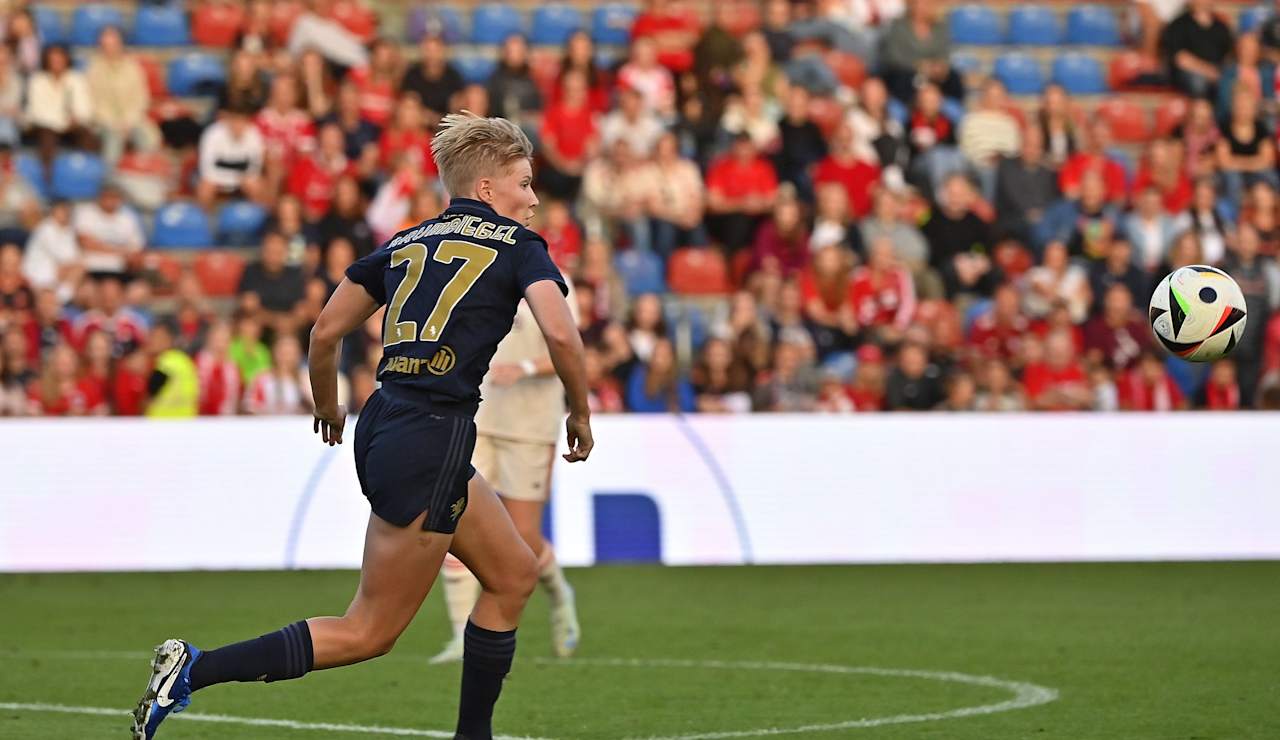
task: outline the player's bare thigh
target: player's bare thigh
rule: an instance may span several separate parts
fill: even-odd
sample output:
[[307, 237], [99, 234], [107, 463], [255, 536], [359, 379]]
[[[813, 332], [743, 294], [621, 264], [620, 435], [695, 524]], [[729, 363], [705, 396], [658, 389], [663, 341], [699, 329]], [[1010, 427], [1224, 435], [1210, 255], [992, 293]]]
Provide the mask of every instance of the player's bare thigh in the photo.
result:
[[465, 564], [482, 584], [483, 591], [472, 617], [478, 626], [498, 631], [515, 629], [524, 604], [537, 583], [537, 561], [533, 552], [520, 535], [497, 495], [482, 475], [477, 472], [469, 482], [467, 508], [460, 520], [449, 551]]
[[359, 590], [342, 618], [321, 618], [309, 620], [315, 649], [315, 666], [319, 668], [343, 665], [385, 654], [412, 620], [432, 586], [454, 535], [422, 530], [426, 511], [406, 527], [396, 527], [371, 513], [366, 534]]

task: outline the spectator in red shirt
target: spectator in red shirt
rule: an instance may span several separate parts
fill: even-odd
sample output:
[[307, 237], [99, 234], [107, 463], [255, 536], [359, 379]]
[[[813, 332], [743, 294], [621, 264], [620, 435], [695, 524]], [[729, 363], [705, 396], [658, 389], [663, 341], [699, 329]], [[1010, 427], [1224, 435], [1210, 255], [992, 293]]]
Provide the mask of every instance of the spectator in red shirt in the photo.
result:
[[1010, 361], [1020, 356], [1023, 337], [1031, 330], [1031, 322], [1021, 311], [1019, 293], [1012, 284], [1003, 284], [995, 290], [991, 309], [979, 315], [973, 322], [969, 331], [968, 343], [980, 356]]
[[553, 197], [572, 200], [576, 198], [587, 161], [596, 155], [599, 143], [594, 111], [589, 102], [587, 80], [584, 73], [575, 71], [562, 76], [559, 85], [561, 93], [544, 114], [541, 132], [541, 151], [546, 163], [539, 171], [544, 189]]
[[859, 328], [851, 279], [852, 254], [837, 247], [827, 247], [815, 252], [811, 267], [801, 275], [800, 288], [805, 317], [813, 329], [820, 359], [825, 360], [834, 353], [851, 350]]
[[852, 382], [848, 390], [856, 410], [860, 412], [877, 411], [883, 410], [886, 378], [886, 371], [883, 352], [879, 347], [873, 344], [865, 344], [856, 351], [857, 365]]
[[1208, 410], [1223, 411], [1233, 411], [1241, 408], [1241, 394], [1238, 382], [1235, 363], [1230, 359], [1223, 359], [1214, 363], [1211, 370], [1209, 379], [1204, 389], [1205, 399], [1204, 405]]
[[1106, 120], [1099, 118], [1091, 123], [1082, 150], [1072, 155], [1064, 164], [1059, 173], [1059, 188], [1066, 198], [1076, 198], [1080, 193], [1082, 180], [1086, 172], [1095, 171], [1102, 175], [1106, 189], [1106, 200], [1110, 203], [1124, 203], [1127, 198], [1126, 173], [1121, 165], [1107, 156], [1107, 150], [1111, 143], [1110, 125]]
[[416, 93], [406, 92], [397, 102], [394, 120], [384, 129], [379, 142], [381, 165], [384, 170], [392, 169], [397, 163], [403, 163], [404, 157], [423, 174], [434, 178], [438, 172], [431, 151], [432, 134], [427, 128], [421, 103]]
[[271, 84], [268, 104], [255, 116], [255, 123], [262, 135], [268, 177], [282, 177], [287, 174], [299, 156], [310, 151], [315, 145], [315, 130], [311, 117], [300, 107], [297, 81], [293, 76], [281, 74], [275, 77]]
[[106, 402], [110, 394], [114, 362], [112, 354], [113, 349], [111, 340], [104, 332], [95, 332], [89, 336], [84, 349], [84, 365], [80, 380], [89, 397], [101, 399], [104, 413], [108, 410]]
[[868, 328], [880, 341], [891, 344], [898, 342], [915, 317], [916, 301], [914, 285], [909, 271], [903, 267], [896, 257], [893, 244], [886, 236], [872, 241], [868, 246], [868, 263], [854, 270], [852, 278], [852, 294], [853, 308], [859, 325]]
[[147, 385], [150, 374], [150, 364], [145, 350], [139, 347], [128, 354], [118, 363], [111, 387], [111, 405], [116, 415], [125, 416], [140, 416], [143, 412], [147, 397]]
[[79, 377], [79, 362], [75, 350], [67, 344], [61, 344], [54, 348], [47, 359], [41, 376], [29, 389], [29, 414], [40, 416], [67, 416], [100, 415], [106, 413], [105, 399], [96, 393], [96, 384]]
[[368, 66], [352, 69], [348, 74], [348, 78], [359, 91], [361, 117], [379, 127], [386, 126], [390, 120], [395, 106], [396, 94], [401, 76], [401, 66], [397, 45], [386, 39], [377, 39], [372, 44], [370, 50], [370, 61]]
[[932, 82], [927, 82], [917, 89], [915, 106], [912, 111], [908, 126], [907, 137], [913, 158], [923, 155], [939, 145], [952, 146], [956, 143], [954, 123], [942, 111], [943, 96], [938, 85]]
[[762, 215], [771, 210], [777, 196], [778, 182], [773, 166], [766, 158], [760, 156], [750, 137], [744, 133], [735, 136], [730, 152], [713, 163], [707, 174], [708, 204], [708, 226], [712, 236], [716, 238], [731, 252], [736, 252], [748, 243]]
[[611, 74], [596, 63], [594, 43], [586, 30], [578, 30], [571, 35], [566, 45], [566, 51], [562, 60], [557, 82], [552, 91], [552, 104], [558, 102], [564, 91], [563, 83], [566, 77], [575, 73], [582, 74], [587, 84], [589, 106], [593, 112], [603, 114], [609, 109], [612, 86]]
[[577, 266], [582, 249], [582, 233], [572, 216], [566, 201], [552, 200], [545, 205], [545, 219], [538, 231], [546, 240], [549, 253], [556, 265], [567, 271], [573, 271]]
[[62, 342], [73, 342], [74, 334], [71, 323], [66, 317], [56, 292], [50, 289], [36, 291], [34, 310], [22, 326], [26, 337], [28, 350], [27, 359], [30, 364], [37, 364], [40, 356], [44, 351], [53, 347]]
[[142, 345], [147, 333], [147, 322], [141, 315], [126, 305], [123, 285], [118, 278], [104, 278], [97, 283], [97, 307], [89, 309], [75, 320], [73, 334], [75, 346], [82, 346], [92, 332], [103, 331], [113, 339], [114, 354], [121, 355], [130, 347]]
[[701, 25], [697, 15], [683, 0], [647, 0], [645, 8], [637, 17], [632, 28], [632, 39], [651, 38], [658, 49], [658, 61], [677, 75], [692, 70], [694, 59], [693, 49], [697, 42], [701, 31]]
[[1092, 363], [1102, 363], [1114, 369], [1130, 369], [1151, 345], [1149, 328], [1134, 308], [1132, 294], [1124, 283], [1115, 283], [1108, 288], [1104, 300], [1102, 313], [1086, 323], [1084, 329], [1086, 355]]
[[225, 321], [219, 321], [210, 328], [204, 347], [195, 357], [200, 392], [198, 405], [199, 415], [234, 415], [239, 411], [241, 392], [241, 372], [228, 353], [231, 340], [231, 329]]
[[1131, 190], [1135, 194], [1142, 193], [1146, 188], [1154, 186], [1158, 190], [1165, 213], [1169, 215], [1179, 214], [1189, 208], [1192, 197], [1192, 181], [1184, 165], [1183, 146], [1173, 138], [1161, 138], [1152, 142], [1148, 148], [1147, 155], [1137, 171]]
[[1118, 400], [1121, 409], [1129, 411], [1169, 411], [1187, 408], [1187, 403], [1181, 391], [1166, 370], [1162, 357], [1154, 351], [1145, 351], [1135, 367], [1120, 373], [1117, 383]]
[[592, 345], [585, 348], [584, 356], [588, 389], [588, 401], [592, 412], [605, 413], [620, 413], [625, 411], [625, 405], [618, 381], [609, 373], [605, 371], [605, 363], [600, 351]]
[[853, 132], [848, 126], [842, 125], [834, 132], [829, 155], [819, 162], [814, 173], [815, 187], [830, 182], [837, 182], [844, 186], [849, 199], [850, 212], [859, 219], [869, 214], [872, 206], [872, 190], [880, 182], [881, 170], [879, 165], [868, 162], [858, 157], [855, 150]]
[[1084, 371], [1077, 359], [1073, 342], [1069, 334], [1059, 332], [1049, 336], [1045, 343], [1045, 360], [1028, 363], [1024, 371], [1023, 380], [1030, 407], [1041, 410], [1086, 410], [1092, 405], [1092, 394]]
[[345, 143], [342, 128], [335, 123], [327, 123], [320, 130], [317, 150], [302, 158], [289, 172], [287, 190], [300, 200], [310, 220], [321, 219], [328, 211], [335, 196], [336, 184], [341, 177], [353, 173], [353, 168], [345, 153]]
[[752, 250], [751, 271], [763, 270], [779, 274], [786, 278], [792, 277], [805, 268], [809, 260], [809, 233], [804, 222], [801, 204], [794, 198], [779, 198], [771, 218], [760, 226], [756, 234]]

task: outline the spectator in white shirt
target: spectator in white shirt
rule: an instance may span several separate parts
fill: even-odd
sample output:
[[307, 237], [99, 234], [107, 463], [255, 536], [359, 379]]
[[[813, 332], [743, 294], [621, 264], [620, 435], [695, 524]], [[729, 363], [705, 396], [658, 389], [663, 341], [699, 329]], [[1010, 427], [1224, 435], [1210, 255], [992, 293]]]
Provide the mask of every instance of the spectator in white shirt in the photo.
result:
[[52, 45], [44, 49], [42, 70], [32, 75], [28, 85], [25, 117], [27, 127], [34, 138], [41, 159], [47, 170], [51, 165], [60, 143], [86, 150], [97, 150], [96, 142], [89, 127], [92, 122], [92, 100], [85, 77], [71, 67], [71, 61], [66, 46]]
[[634, 89], [640, 93], [646, 109], [664, 117], [674, 116], [675, 96], [674, 78], [669, 70], [658, 62], [658, 54], [655, 42], [650, 38], [639, 38], [632, 44], [630, 60], [619, 69], [618, 80], [620, 85]]
[[219, 197], [245, 197], [258, 201], [263, 194], [264, 140], [246, 112], [237, 108], [223, 110], [217, 122], [208, 127], [201, 137], [199, 145], [199, 182], [197, 186], [197, 198], [204, 207], [210, 208]]
[[97, 202], [81, 203], [76, 207], [73, 218], [73, 224], [82, 250], [85, 269], [94, 277], [114, 276], [124, 278], [135, 264], [145, 245], [145, 236], [140, 222], [136, 214], [124, 204], [121, 192], [112, 184], [103, 185]]
[[601, 139], [604, 150], [612, 150], [615, 143], [620, 140], [624, 140], [630, 145], [632, 153], [643, 159], [649, 159], [658, 140], [664, 131], [662, 124], [650, 111], [646, 110], [643, 97], [637, 90], [627, 87], [622, 87], [619, 92], [619, 107], [604, 117], [601, 126]]
[[52, 205], [48, 216], [36, 226], [26, 244], [21, 272], [34, 289], [54, 289], [62, 303], [70, 300], [84, 273], [81, 252], [73, 225], [70, 204], [65, 201], [55, 201]]
[[93, 103], [93, 121], [102, 139], [104, 160], [113, 165], [120, 157], [129, 142], [138, 150], [152, 150], [159, 142], [159, 132], [147, 116], [150, 100], [146, 75], [140, 62], [126, 53], [121, 32], [114, 27], [106, 27], [99, 36], [99, 52], [94, 55], [89, 63], [86, 75]]

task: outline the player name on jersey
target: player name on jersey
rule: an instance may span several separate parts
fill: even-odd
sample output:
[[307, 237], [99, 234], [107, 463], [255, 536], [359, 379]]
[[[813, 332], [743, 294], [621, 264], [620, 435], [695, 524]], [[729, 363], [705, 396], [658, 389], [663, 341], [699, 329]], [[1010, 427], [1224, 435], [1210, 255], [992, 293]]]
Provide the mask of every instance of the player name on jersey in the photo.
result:
[[399, 245], [413, 242], [425, 237], [454, 234], [482, 239], [500, 241], [513, 245], [517, 243], [514, 237], [518, 225], [501, 225], [492, 223], [473, 215], [458, 215], [451, 219], [423, 226], [403, 234], [392, 240], [388, 246], [393, 249]]

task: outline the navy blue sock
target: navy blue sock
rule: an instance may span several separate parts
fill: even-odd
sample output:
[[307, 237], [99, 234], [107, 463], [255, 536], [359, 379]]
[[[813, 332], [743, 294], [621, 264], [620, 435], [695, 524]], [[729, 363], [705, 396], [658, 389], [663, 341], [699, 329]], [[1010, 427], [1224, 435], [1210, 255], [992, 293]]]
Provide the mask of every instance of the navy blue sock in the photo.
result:
[[313, 644], [307, 621], [299, 621], [275, 632], [250, 640], [230, 645], [203, 653], [193, 665], [190, 674], [192, 691], [216, 684], [230, 682], [276, 681], [298, 678], [310, 671], [314, 664]]
[[456, 740], [492, 740], [492, 714], [504, 680], [510, 670], [516, 646], [515, 630], [500, 632], [483, 629], [468, 621], [464, 633], [464, 653], [459, 712]]

